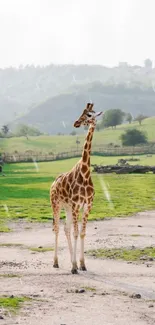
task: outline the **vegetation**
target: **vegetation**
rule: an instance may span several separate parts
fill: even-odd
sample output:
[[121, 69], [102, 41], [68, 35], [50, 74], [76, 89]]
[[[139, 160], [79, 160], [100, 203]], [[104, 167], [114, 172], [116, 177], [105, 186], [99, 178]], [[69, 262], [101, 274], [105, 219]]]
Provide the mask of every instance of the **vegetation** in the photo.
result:
[[136, 119], [134, 120], [139, 122], [139, 125], [141, 125], [143, 120], [147, 118], [148, 117], [142, 114], [140, 114], [135, 118]]
[[14, 135], [18, 137], [18, 136], [20, 137], [21, 136], [25, 136], [27, 138], [29, 136], [37, 136], [41, 135], [41, 133], [37, 128], [31, 127], [27, 125], [23, 124], [19, 124], [16, 129], [14, 133]]
[[127, 113], [126, 116], [126, 121], [130, 123], [128, 124], [131, 124], [133, 118], [131, 114], [132, 113]]
[[[52, 216], [49, 198], [49, 193], [50, 185], [58, 174], [69, 170], [75, 164], [78, 159], [71, 159], [53, 162], [41, 163], [38, 164], [38, 168], [32, 163], [5, 165], [4, 169], [6, 176], [0, 179], [1, 194], [0, 199], [0, 221], [3, 229], [7, 220], [11, 219], [15, 220], [20, 219], [43, 222], [50, 220], [52, 220]], [[131, 215], [136, 212], [155, 208], [155, 197], [154, 193], [155, 181], [155, 175], [150, 174], [142, 175], [114, 175], [110, 174], [102, 176], [103, 175], [92, 175], [96, 193], [94, 201], [93, 208], [89, 217], [89, 220], [100, 219], [107, 217], [115, 217]], [[109, 164], [116, 163], [118, 159], [117, 157], [91, 157], [91, 164]], [[151, 157], [145, 157], [141, 157], [141, 164], [155, 164], [155, 156]], [[108, 190], [111, 199], [107, 200], [105, 185]], [[64, 218], [65, 214], [63, 211], [60, 217]]]
[[9, 128], [8, 125], [3, 125], [2, 128], [2, 132], [5, 137], [9, 132]]
[[11, 278], [20, 277], [18, 276], [20, 275], [11, 273], [7, 274], [3, 273], [4, 274], [0, 274], [0, 277], [5, 278]]
[[[43, 135], [45, 136], [29, 137], [29, 142], [25, 137], [0, 139], [0, 152], [4, 151], [9, 152], [24, 152], [27, 150], [33, 150], [35, 154], [35, 152], [43, 152], [45, 153], [50, 152], [57, 153], [67, 151], [76, 150], [77, 146], [76, 142], [77, 138], [76, 136], [65, 135], [53, 136], [47, 136]], [[99, 132], [95, 132], [93, 139], [93, 148], [98, 145], [98, 148], [102, 148], [102, 147], [111, 143], [114, 145], [121, 145], [121, 141], [120, 136], [126, 129], [135, 128], [146, 133], [148, 137], [148, 141], [155, 142], [155, 117], [151, 117], [153, 118], [148, 118], [144, 120], [142, 125], [140, 127], [138, 122], [133, 121], [132, 124], [123, 124], [119, 126], [114, 130], [110, 128]], [[80, 142], [78, 147], [81, 149], [83, 145], [85, 136], [86, 136], [86, 130], [84, 134], [77, 135]]]
[[124, 112], [119, 109], [110, 109], [106, 111], [103, 116], [101, 124], [101, 127], [105, 128], [110, 127], [115, 127], [116, 129], [116, 126], [122, 124], [125, 114]]
[[140, 249], [134, 248], [130, 249], [122, 248], [114, 249], [116, 248], [109, 249], [105, 249], [89, 250], [88, 253], [91, 257], [92, 256], [99, 258], [100, 258], [119, 259], [127, 261], [138, 261], [144, 258], [144, 259], [148, 260], [151, 258], [155, 258], [155, 248], [151, 247], [145, 247], [147, 248]]
[[9, 309], [9, 311], [14, 312], [16, 312], [21, 306], [25, 301], [29, 301], [30, 299], [31, 298], [23, 297], [16, 297], [13, 296], [9, 297], [0, 297], [0, 308]]
[[133, 146], [141, 144], [146, 144], [147, 142], [147, 137], [142, 131], [135, 129], [130, 129], [126, 130], [121, 136], [122, 144], [124, 146]]
[[53, 248], [51, 247], [30, 247], [30, 250], [34, 252], [38, 252], [45, 253], [43, 252], [53, 251]]

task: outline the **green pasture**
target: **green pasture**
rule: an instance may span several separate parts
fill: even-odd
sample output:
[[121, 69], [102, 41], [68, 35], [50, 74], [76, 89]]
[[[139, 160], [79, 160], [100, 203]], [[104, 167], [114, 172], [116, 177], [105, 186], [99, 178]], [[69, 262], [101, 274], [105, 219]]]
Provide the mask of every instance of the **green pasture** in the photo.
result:
[[[9, 164], [4, 166], [4, 170], [5, 176], [0, 176], [0, 231], [9, 231], [6, 225], [5, 221], [11, 220], [24, 219], [31, 221], [35, 221], [44, 222], [52, 219], [51, 206], [50, 208], [49, 194], [50, 186], [56, 176], [71, 169], [79, 158], [77, 158], [51, 162], [38, 163], [38, 170], [34, 163]], [[133, 175], [118, 175], [114, 174], [98, 175], [92, 173], [92, 176], [96, 192], [92, 211], [89, 217], [89, 220], [100, 219], [107, 217], [115, 217], [131, 215], [136, 212], [151, 209], [155, 209], [155, 174]], [[117, 162], [118, 158], [116, 157], [91, 157], [91, 164], [112, 164]], [[151, 157], [143, 156], [140, 157], [140, 164], [146, 164], [155, 165], [155, 155]], [[60, 215], [64, 218], [64, 212]]]
[[110, 249], [106, 249], [102, 248], [94, 250], [90, 250], [86, 253], [90, 256], [93, 256], [97, 258], [104, 258], [120, 260], [131, 261], [140, 261], [141, 259], [141, 258], [145, 257], [145, 260], [149, 261], [151, 259], [149, 258], [154, 259], [155, 257], [155, 248], [151, 247], [146, 247], [142, 249], [135, 248], [129, 249], [123, 248], [119, 248], [115, 249], [115, 248]]
[[[16, 151], [20, 152], [24, 152], [27, 150], [31, 150], [39, 152], [57, 153], [67, 151], [76, 150], [77, 147], [76, 142], [76, 136], [67, 135], [61, 136], [56, 135], [54, 136], [47, 136], [29, 137], [28, 141], [25, 137], [12, 138], [6, 139], [0, 138], [0, 151], [12, 152]], [[93, 146], [103, 146], [111, 143], [121, 145], [120, 136], [127, 128], [136, 128], [145, 132], [148, 136], [149, 141], [155, 141], [155, 117], [151, 117], [143, 121], [141, 127], [137, 122], [133, 122], [131, 125], [127, 124], [123, 124], [118, 126], [114, 129], [109, 128], [99, 132], [95, 131], [93, 142]], [[81, 129], [83, 133], [78, 135], [78, 138], [80, 142], [79, 147], [80, 149], [83, 145], [84, 140], [86, 133]], [[59, 130], [63, 133], [63, 129]]]

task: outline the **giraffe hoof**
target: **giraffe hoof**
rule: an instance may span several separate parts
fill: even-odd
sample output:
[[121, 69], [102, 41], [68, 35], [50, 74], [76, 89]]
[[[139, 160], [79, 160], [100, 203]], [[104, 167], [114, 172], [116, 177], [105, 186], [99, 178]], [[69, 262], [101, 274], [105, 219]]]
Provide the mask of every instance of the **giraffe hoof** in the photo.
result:
[[53, 268], [59, 268], [59, 267], [58, 263], [54, 263], [53, 266]]
[[78, 274], [78, 272], [77, 268], [72, 268], [71, 273], [74, 274]]
[[84, 266], [80, 266], [80, 270], [83, 271], [87, 271], [87, 268]]

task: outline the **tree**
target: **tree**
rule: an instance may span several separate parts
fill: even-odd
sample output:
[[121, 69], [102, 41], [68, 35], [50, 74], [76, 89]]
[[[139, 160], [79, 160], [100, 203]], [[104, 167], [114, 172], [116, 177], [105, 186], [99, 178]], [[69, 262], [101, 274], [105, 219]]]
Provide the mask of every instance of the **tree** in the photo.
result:
[[96, 131], [98, 131], [99, 133], [100, 129], [100, 124], [98, 122], [96, 125]]
[[144, 64], [145, 68], [149, 69], [150, 71], [152, 69], [152, 65], [153, 65], [152, 61], [148, 58], [146, 60], [145, 58]]
[[147, 118], [147, 116], [142, 115], [144, 114], [140, 114], [135, 118], [136, 119], [134, 120], [139, 122], [139, 125], [141, 125], [143, 120]]
[[9, 129], [8, 125], [3, 125], [2, 127], [2, 131], [5, 136], [8, 134], [9, 130]]
[[70, 134], [70, 135], [75, 136], [76, 135], [76, 131], [73, 130]]
[[124, 119], [125, 113], [119, 109], [111, 109], [109, 110], [108, 110], [104, 113], [103, 118], [101, 124], [102, 127], [104, 128], [109, 127], [111, 126], [112, 128], [118, 126], [116, 125], [122, 124], [122, 123]]
[[122, 134], [120, 138], [121, 138], [122, 144], [124, 146], [134, 146], [139, 144], [143, 144], [147, 143], [147, 137], [142, 131], [135, 129], [128, 129], [130, 130], [126, 130], [126, 132]]
[[22, 124], [20, 126], [19, 124], [15, 132], [16, 136], [25, 136], [28, 140], [28, 136], [37, 136], [41, 135], [41, 132], [36, 128], [32, 127]]
[[132, 113], [127, 113], [126, 117], [126, 121], [130, 123], [128, 124], [131, 124], [133, 118], [131, 114]]

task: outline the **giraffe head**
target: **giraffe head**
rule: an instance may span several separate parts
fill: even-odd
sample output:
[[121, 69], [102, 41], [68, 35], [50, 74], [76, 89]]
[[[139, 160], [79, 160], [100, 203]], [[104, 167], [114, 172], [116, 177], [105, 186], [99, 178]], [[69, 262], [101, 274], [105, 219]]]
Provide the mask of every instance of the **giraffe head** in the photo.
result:
[[91, 124], [96, 125], [96, 117], [102, 114], [102, 112], [100, 112], [96, 113], [93, 109], [94, 104], [92, 103], [87, 103], [86, 107], [83, 112], [81, 116], [80, 116], [78, 120], [75, 121], [74, 126], [75, 128], [76, 126], [76, 128], [81, 126], [82, 125], [87, 125], [87, 126]]

